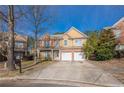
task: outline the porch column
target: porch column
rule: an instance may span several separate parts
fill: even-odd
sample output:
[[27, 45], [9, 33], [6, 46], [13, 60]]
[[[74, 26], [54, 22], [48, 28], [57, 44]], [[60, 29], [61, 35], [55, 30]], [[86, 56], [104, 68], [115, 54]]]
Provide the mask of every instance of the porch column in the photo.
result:
[[40, 49], [37, 49], [37, 56], [39, 59], [40, 55], [39, 57], [40, 53]]
[[62, 57], [61, 53], [61, 50], [59, 48], [59, 61], [62, 61], [61, 55]]
[[53, 54], [54, 56], [53, 51], [53, 49], [51, 50], [52, 54], [52, 62], [54, 59]]

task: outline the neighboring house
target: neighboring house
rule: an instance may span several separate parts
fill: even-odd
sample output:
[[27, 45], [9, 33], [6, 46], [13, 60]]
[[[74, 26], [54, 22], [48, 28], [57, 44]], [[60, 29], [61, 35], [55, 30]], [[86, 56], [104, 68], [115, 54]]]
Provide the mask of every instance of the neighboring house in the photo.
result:
[[[7, 43], [5, 39], [7, 38], [4, 38], [4, 37], [6, 33], [4, 33], [0, 31], [0, 62], [7, 60], [6, 55], [7, 52], [6, 51], [7, 47], [6, 49], [6, 43]], [[4, 43], [3, 41], [4, 39]]]
[[[28, 48], [26, 47], [28, 47], [27, 44], [28, 40], [28, 36], [18, 35], [20, 34], [15, 33], [15, 38], [14, 36], [15, 40], [15, 48], [14, 49], [16, 58], [18, 56], [24, 57], [27, 53]], [[8, 43], [8, 32], [0, 32], [0, 42], [4, 41], [7, 45]], [[1, 46], [1, 45], [0, 44], [0, 46]]]
[[107, 29], [112, 29], [115, 35], [117, 45], [116, 48], [117, 48], [119, 44], [120, 48], [120, 49], [124, 50], [124, 17], [122, 18], [118, 21], [112, 26], [111, 27], [107, 27]]
[[15, 37], [15, 56], [19, 56], [23, 57], [27, 55], [28, 49], [28, 36], [25, 36], [17, 34]]
[[85, 58], [83, 51], [83, 45], [86, 41], [87, 39], [87, 35], [85, 35], [85, 34], [81, 32], [77, 29], [73, 27], [71, 27], [68, 31], [63, 34], [53, 35], [45, 34], [47, 35], [42, 36], [39, 40], [39, 54], [41, 55], [39, 55], [42, 60], [48, 59], [60, 61], [83, 61]]

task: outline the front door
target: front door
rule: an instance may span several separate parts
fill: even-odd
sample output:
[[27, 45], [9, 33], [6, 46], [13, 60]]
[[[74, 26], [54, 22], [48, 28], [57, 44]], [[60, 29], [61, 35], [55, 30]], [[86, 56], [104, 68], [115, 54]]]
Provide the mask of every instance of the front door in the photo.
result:
[[54, 54], [54, 60], [59, 60], [59, 50], [55, 50], [53, 56]]

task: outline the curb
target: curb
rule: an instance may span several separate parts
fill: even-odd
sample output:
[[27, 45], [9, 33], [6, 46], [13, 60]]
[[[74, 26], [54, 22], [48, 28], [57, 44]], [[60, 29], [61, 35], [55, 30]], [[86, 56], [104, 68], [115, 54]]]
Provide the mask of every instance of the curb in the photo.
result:
[[85, 82], [80, 81], [66, 80], [50, 79], [23, 79], [13, 78], [9, 79], [11, 78], [7, 79], [9, 78], [3, 78], [5, 79], [0, 79], [0, 81], [8, 80], [17, 81], [15, 80], [22, 82], [36, 83], [40, 83], [53, 84], [57, 84], [68, 85], [74, 87], [119, 87], [117, 86], [110, 86], [98, 84]]

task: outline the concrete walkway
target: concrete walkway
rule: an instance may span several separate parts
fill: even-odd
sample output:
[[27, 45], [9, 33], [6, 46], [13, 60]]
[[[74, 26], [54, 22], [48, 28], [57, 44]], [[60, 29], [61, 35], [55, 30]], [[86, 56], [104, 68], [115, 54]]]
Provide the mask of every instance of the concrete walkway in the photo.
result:
[[50, 65], [46, 68], [42, 70], [40, 70], [33, 72], [32, 73], [28, 75], [26, 75], [20, 76], [15, 78], [20, 79], [27, 79], [27, 80], [31, 79], [35, 80], [33, 79], [42, 80], [52, 80], [57, 81], [55, 80], [62, 81], [77, 82], [89, 84], [92, 84], [100, 86], [124, 86], [123, 84], [116, 79], [110, 74], [97, 67], [92, 64], [89, 63], [85, 61], [85, 62], [80, 63], [78, 62], [58, 62]]

